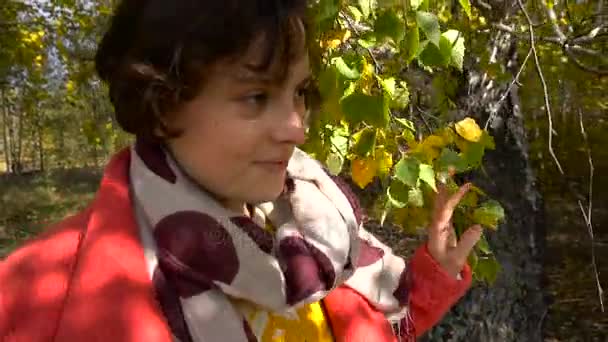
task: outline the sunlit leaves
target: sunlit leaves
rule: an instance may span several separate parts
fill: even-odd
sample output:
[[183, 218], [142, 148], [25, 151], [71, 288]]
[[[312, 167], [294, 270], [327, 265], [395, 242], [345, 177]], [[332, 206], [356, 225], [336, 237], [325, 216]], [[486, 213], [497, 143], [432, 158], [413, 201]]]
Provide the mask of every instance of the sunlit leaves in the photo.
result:
[[416, 14], [416, 21], [421, 30], [425, 33], [425, 35], [431, 42], [437, 46], [439, 46], [440, 37], [441, 35], [440, 28], [437, 16], [431, 13], [422, 11], [418, 11]]
[[418, 182], [420, 171], [420, 162], [414, 158], [409, 157], [405, 157], [398, 162], [395, 167], [395, 175], [396, 179], [409, 186], [415, 186]]
[[473, 142], [479, 142], [482, 135], [482, 131], [478, 124], [476, 123], [474, 119], [470, 118], [466, 118], [455, 124], [455, 129], [458, 134], [462, 137], [468, 141]]
[[342, 57], [336, 57], [332, 61], [340, 75], [347, 79], [352, 80], [358, 79], [361, 75], [356, 68], [351, 67], [348, 65], [346, 63]]
[[428, 185], [434, 190], [437, 191], [435, 177], [435, 172], [432, 166], [427, 164], [420, 164], [420, 171], [419, 176], [420, 180], [424, 182]]
[[459, 2], [465, 12], [470, 19], [472, 15], [471, 8], [470, 0], [459, 0]]
[[473, 214], [473, 220], [477, 223], [482, 225], [487, 228], [496, 229], [499, 223], [505, 218], [505, 214], [504, 210], [498, 201], [490, 200], [483, 203], [482, 203], [480, 207], [476, 209]]
[[356, 133], [353, 137], [354, 144], [353, 148], [353, 152], [358, 156], [362, 157], [366, 157], [372, 152], [375, 147], [376, 141], [376, 130], [369, 128], [364, 128], [364, 129]]
[[378, 166], [373, 157], [368, 157], [366, 158], [357, 158], [352, 161], [352, 178], [355, 183], [361, 188], [365, 188], [374, 178], [377, 174]]
[[405, 22], [398, 16], [396, 11], [392, 10], [385, 10], [377, 18], [374, 23], [374, 30], [376, 35], [378, 39], [390, 38], [395, 44], [399, 44], [405, 35]]
[[354, 124], [365, 122], [379, 128], [384, 128], [387, 124], [389, 120], [388, 102], [386, 98], [380, 95], [368, 95], [358, 91], [343, 99], [341, 106], [346, 118], [349, 123]]
[[[458, 174], [478, 169], [482, 162], [486, 150], [493, 148], [492, 138], [474, 122], [464, 121], [453, 124], [444, 121], [444, 114], [456, 108], [456, 95], [460, 85], [454, 69], [462, 71], [465, 52], [465, 36], [453, 26], [449, 8], [431, 5], [428, 0], [360, 0], [347, 2], [323, 0], [317, 6], [324, 19], [318, 34], [322, 56], [317, 79], [322, 98], [321, 111], [318, 117], [322, 124], [312, 124], [310, 132], [316, 136], [310, 137], [306, 147], [314, 156], [324, 161], [331, 173], [351, 177], [358, 188], [366, 189], [373, 183], [373, 192], [382, 189], [373, 207], [381, 222], [388, 218], [408, 232], [418, 231], [428, 225], [434, 197], [439, 183], [446, 184], [453, 192], [457, 186], [454, 177]], [[486, 195], [473, 190], [459, 205], [458, 222], [459, 228], [481, 221], [492, 225], [497, 213]], [[434, 75], [429, 95], [417, 93], [417, 79], [407, 84], [401, 73], [413, 62]], [[474, 271], [478, 279], [490, 279], [494, 278], [491, 251], [487, 244], [476, 248]], [[433, 122], [421, 131], [415, 112]], [[472, 14], [469, 2], [464, 0], [459, 3], [467, 14]], [[485, 273], [478, 276], [477, 264]], [[339, 15], [334, 11], [336, 6], [340, 8]], [[416, 101], [416, 107], [412, 108], [412, 101]]]

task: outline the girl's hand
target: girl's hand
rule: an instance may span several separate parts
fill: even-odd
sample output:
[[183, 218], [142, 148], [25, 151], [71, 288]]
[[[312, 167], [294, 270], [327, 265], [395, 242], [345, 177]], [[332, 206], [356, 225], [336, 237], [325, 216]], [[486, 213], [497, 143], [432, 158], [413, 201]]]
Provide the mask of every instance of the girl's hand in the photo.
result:
[[456, 193], [450, 196], [444, 184], [439, 184], [438, 191], [435, 201], [432, 220], [428, 233], [428, 240], [427, 244], [429, 252], [438, 263], [443, 267], [446, 272], [455, 277], [459, 275], [467, 261], [469, 255], [475, 245], [480, 239], [482, 232], [481, 226], [477, 225], [471, 227], [462, 234], [458, 242], [452, 223], [452, 217], [454, 210], [465, 194], [469, 191], [471, 184], [466, 184], [460, 188]]

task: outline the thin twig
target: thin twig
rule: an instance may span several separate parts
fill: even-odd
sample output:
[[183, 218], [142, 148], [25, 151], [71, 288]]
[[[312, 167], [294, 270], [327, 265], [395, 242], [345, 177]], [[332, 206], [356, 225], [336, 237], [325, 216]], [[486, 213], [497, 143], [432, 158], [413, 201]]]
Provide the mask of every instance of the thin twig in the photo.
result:
[[589, 65], [583, 64], [573, 52], [573, 48], [572, 50], [568, 45], [566, 45], [564, 51], [565, 53], [574, 64], [581, 69], [582, 69], [588, 72], [593, 73], [600, 75], [608, 75], [608, 69], [605, 70], [597, 68], [594, 67]]
[[549, 100], [548, 89], [541, 67], [536, 48], [535, 37], [531, 19], [521, 0], [517, 0], [519, 6], [525, 16], [529, 26], [530, 43], [532, 52], [534, 57], [536, 69], [542, 84], [545, 106], [546, 111], [548, 120], [548, 146], [549, 152], [553, 159], [560, 173], [564, 175], [563, 169], [553, 149], [553, 123], [551, 109]]
[[[359, 32], [352, 22], [350, 17], [346, 14], [341, 12], [340, 14], [346, 21], [351, 29], [356, 35], [357, 37], [361, 37]], [[364, 47], [369, 54], [371, 58], [375, 68], [376, 73], [380, 72], [380, 67], [378, 62], [372, 51], [369, 47]]]
[[528, 53], [521, 66], [514, 78], [507, 89], [504, 93], [491, 111], [490, 115], [485, 124], [484, 130], [487, 130], [490, 124], [494, 119], [500, 107], [500, 105], [506, 98], [511, 91], [512, 88], [515, 84], [519, 84], [519, 78], [525, 67], [532, 53], [532, 49], [529, 49]]
[[582, 202], [579, 198], [578, 203], [584, 218], [590, 238], [591, 244], [591, 259], [596, 282], [601, 311], [604, 312], [603, 291], [599, 278], [599, 274], [596, 259], [595, 251], [594, 234], [592, 222], [593, 192], [593, 185], [594, 169], [590, 146], [589, 146], [587, 134], [583, 123], [582, 112], [579, 108], [579, 119], [581, 132], [588, 158], [589, 166], [589, 178], [588, 201], [587, 211], [586, 213]]

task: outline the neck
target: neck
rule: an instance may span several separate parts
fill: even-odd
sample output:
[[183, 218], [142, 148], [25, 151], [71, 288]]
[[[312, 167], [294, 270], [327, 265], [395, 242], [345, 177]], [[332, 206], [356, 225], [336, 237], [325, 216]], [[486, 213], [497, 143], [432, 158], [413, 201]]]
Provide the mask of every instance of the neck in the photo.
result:
[[230, 200], [220, 200], [220, 202], [224, 207], [237, 213], [242, 214], [246, 216], [250, 216], [249, 210], [247, 207], [246, 203], [242, 201]]

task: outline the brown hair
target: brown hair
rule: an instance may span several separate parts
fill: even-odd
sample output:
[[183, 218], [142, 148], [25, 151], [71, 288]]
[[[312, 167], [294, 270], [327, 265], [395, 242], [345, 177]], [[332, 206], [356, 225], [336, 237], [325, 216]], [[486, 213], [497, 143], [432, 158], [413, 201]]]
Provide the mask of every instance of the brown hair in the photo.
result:
[[243, 55], [258, 38], [264, 57], [254, 68], [257, 72], [267, 71], [272, 65], [273, 73], [283, 76], [292, 56], [301, 51], [302, 35], [301, 24], [305, 25], [304, 31], [305, 35], [307, 0], [122, 0], [115, 10], [108, 30], [101, 41], [95, 58], [97, 73], [109, 86], [110, 99], [113, 104], [117, 121], [124, 130], [144, 139], [156, 139], [155, 129], [160, 129], [163, 137], [173, 137], [180, 133], [171, 130], [166, 124], [172, 111], [176, 110], [180, 104], [194, 98], [203, 85], [205, 70], [218, 61]]

